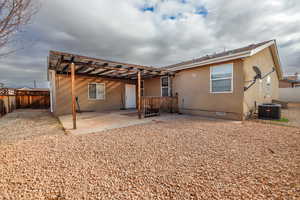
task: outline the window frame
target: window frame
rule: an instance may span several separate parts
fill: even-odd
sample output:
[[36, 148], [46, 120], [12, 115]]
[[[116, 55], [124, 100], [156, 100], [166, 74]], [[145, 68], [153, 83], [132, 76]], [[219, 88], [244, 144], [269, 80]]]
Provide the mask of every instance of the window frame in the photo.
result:
[[[170, 96], [170, 88], [171, 90], [170, 85], [170, 77], [168, 76], [163, 76], [161, 77], [160, 78], [160, 83], [161, 93], [161, 97], [164, 97], [163, 94], [163, 88], [164, 88], [168, 88], [168, 96], [165, 97], [171, 97]], [[164, 78], [168, 78], [168, 87], [164, 86], [164, 87], [162, 85], [162, 79]]]
[[[223, 63], [225, 64], [215, 65], [210, 67], [210, 93], [215, 94], [220, 94], [233, 93], [234, 89], [233, 81], [234, 75], [234, 63]], [[231, 75], [231, 89], [230, 91], [214, 92], [212, 90], [212, 81], [219, 80], [225, 80], [230, 79], [230, 78], [222, 78], [212, 79], [212, 72], [214, 67], [220, 67], [225, 65], [231, 65], [231, 71], [232, 71]]]
[[[106, 100], [106, 85], [105, 83], [91, 82], [92, 83], [88, 83], [88, 100], [97, 101], [102, 100]], [[103, 85], [104, 89], [104, 98], [97, 98], [97, 85]], [[96, 86], [96, 96], [95, 100], [94, 98], [90, 98], [90, 91], [89, 86], [92, 85], [95, 84]]]

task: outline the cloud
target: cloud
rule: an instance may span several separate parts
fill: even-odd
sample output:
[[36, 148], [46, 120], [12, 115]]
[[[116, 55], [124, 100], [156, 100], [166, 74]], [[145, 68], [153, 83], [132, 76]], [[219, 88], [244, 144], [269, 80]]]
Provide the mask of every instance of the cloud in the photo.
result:
[[[267, 0], [263, 1], [257, 0], [234, 0], [230, 1], [224, 0], [114, 0], [107, 1], [91, 0], [84, 1], [79, 0], [53, 0], [44, 2], [40, 12], [36, 15], [31, 24], [24, 29], [21, 36], [25, 48], [16, 54], [0, 60], [0, 82], [5, 79], [11, 85], [23, 85], [32, 83], [34, 79], [42, 81], [47, 79], [46, 73], [47, 57], [49, 50], [59, 50], [113, 60], [155, 66], [163, 66], [199, 57], [203, 55], [239, 47], [253, 43], [271, 39], [277, 39], [284, 71], [289, 73], [299, 71], [300, 56], [300, 13], [300, 3], [296, 0]], [[22, 72], [17, 75], [17, 70]]]

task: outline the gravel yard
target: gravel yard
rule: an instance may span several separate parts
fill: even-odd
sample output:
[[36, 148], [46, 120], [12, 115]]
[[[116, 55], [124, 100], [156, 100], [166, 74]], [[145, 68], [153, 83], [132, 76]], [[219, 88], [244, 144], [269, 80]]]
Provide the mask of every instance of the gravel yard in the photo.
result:
[[37, 110], [23, 109], [25, 110], [20, 109], [6, 115], [0, 119], [0, 144], [6, 144], [24, 140], [30, 139], [41, 136], [64, 134], [62, 127], [58, 122], [57, 119], [52, 116], [45, 110]]
[[165, 122], [157, 121], [152, 123], [105, 131], [100, 133], [76, 136], [59, 134], [50, 135], [22, 141], [8, 145], [0, 145], [0, 199], [73, 199], [300, 199], [300, 129], [250, 122], [238, 122], [209, 120], [193, 117], [186, 117], [185, 119], [175, 120]]

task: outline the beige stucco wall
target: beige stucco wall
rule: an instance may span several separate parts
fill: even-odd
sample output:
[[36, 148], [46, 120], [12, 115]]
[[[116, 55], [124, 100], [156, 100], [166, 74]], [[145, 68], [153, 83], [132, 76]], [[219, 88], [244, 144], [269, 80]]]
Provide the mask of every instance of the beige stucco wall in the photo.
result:
[[[76, 94], [79, 98], [80, 107], [82, 111], [99, 111], [114, 110], [118, 110], [124, 107], [124, 102], [125, 86], [126, 82], [118, 80], [112, 80], [83, 76], [76, 76], [76, 80], [75, 87]], [[70, 75], [56, 75], [56, 83], [55, 81], [56, 91], [55, 97], [56, 104], [54, 110], [54, 115], [62, 115], [71, 113], [71, 84]], [[106, 96], [105, 100], [88, 100], [88, 83], [105, 83], [106, 92]]]
[[[254, 110], [255, 106], [255, 102], [257, 102], [257, 105], [263, 103], [270, 103], [274, 99], [278, 99], [279, 95], [279, 82], [277, 73], [273, 72], [271, 75], [272, 94], [268, 96], [265, 88], [266, 84], [266, 78], [260, 81], [258, 79], [257, 83], [244, 93], [244, 101], [243, 105], [244, 109], [244, 117], [246, 118], [249, 116], [250, 112]], [[271, 71], [275, 66], [271, 52], [269, 48], [267, 48], [253, 56], [245, 59], [243, 68], [245, 76], [245, 81], [251, 81], [255, 75], [255, 73], [252, 68], [254, 66], [258, 66], [261, 71], [263, 76]], [[245, 82], [246, 87], [250, 82]]]
[[[266, 78], [260, 84], [259, 80], [254, 86], [244, 93], [244, 86], [248, 85], [255, 75], [252, 66], [258, 66], [261, 70], [263, 74], [270, 72], [274, 64], [270, 49], [265, 49], [257, 54], [243, 60], [239, 59], [226, 63], [233, 63], [233, 93], [210, 93], [210, 67], [218, 65], [218, 64], [203, 66], [196, 68], [178, 71], [172, 79], [173, 95], [178, 94], [179, 102], [179, 108], [182, 113], [194, 114], [215, 117], [240, 120], [245, 119], [254, 107], [254, 102], [261, 103], [270, 102], [274, 99], [278, 99], [278, 91], [279, 81], [276, 73], [271, 73], [272, 83], [272, 95], [268, 97], [264, 89]], [[81, 110], [92, 111], [117, 110], [124, 107], [125, 81], [111, 80], [90, 77], [76, 76], [76, 94], [79, 98]], [[70, 76], [62, 75], [55, 75], [55, 100], [56, 104], [54, 114], [59, 115], [71, 113], [71, 89]], [[106, 84], [106, 100], [88, 100], [88, 83], [97, 82]], [[161, 96], [160, 78], [144, 79], [144, 96]]]
[[[240, 120], [243, 118], [243, 86], [244, 80], [242, 64], [243, 65], [242, 60], [236, 60], [227, 63], [233, 63], [233, 93], [210, 93], [210, 67], [214, 65], [203, 66], [177, 72], [174, 78], [172, 78], [173, 94], [174, 96], [178, 92], [179, 104], [179, 108], [182, 113], [192, 114], [215, 117]], [[144, 80], [145, 96], [161, 96], [160, 78]]]
[[161, 96], [160, 79], [161, 78], [154, 78], [150, 79], [145, 79], [144, 82], [144, 95], [147, 96]]
[[173, 80], [173, 94], [178, 93], [179, 99], [179, 108], [181, 112], [185, 113], [202, 115], [216, 117], [240, 120], [242, 118], [243, 108], [242, 104], [243, 98], [243, 83], [244, 81], [242, 64], [243, 64], [241, 60], [236, 60], [228, 63], [233, 63], [233, 93], [210, 93], [210, 67], [217, 65], [212, 65], [186, 70], [181, 71], [176, 74]]

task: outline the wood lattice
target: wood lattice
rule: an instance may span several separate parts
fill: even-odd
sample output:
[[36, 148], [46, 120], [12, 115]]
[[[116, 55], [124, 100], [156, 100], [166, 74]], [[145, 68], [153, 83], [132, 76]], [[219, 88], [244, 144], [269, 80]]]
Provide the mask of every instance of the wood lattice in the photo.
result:
[[148, 117], [160, 115], [161, 112], [165, 112], [174, 113], [179, 112], [178, 107], [178, 97], [176, 96], [174, 97], [143, 97], [142, 100], [142, 105], [144, 116], [144, 117]]
[[15, 89], [5, 88], [1, 88], [0, 91], [0, 96], [15, 96], [16, 94], [16, 90]]

